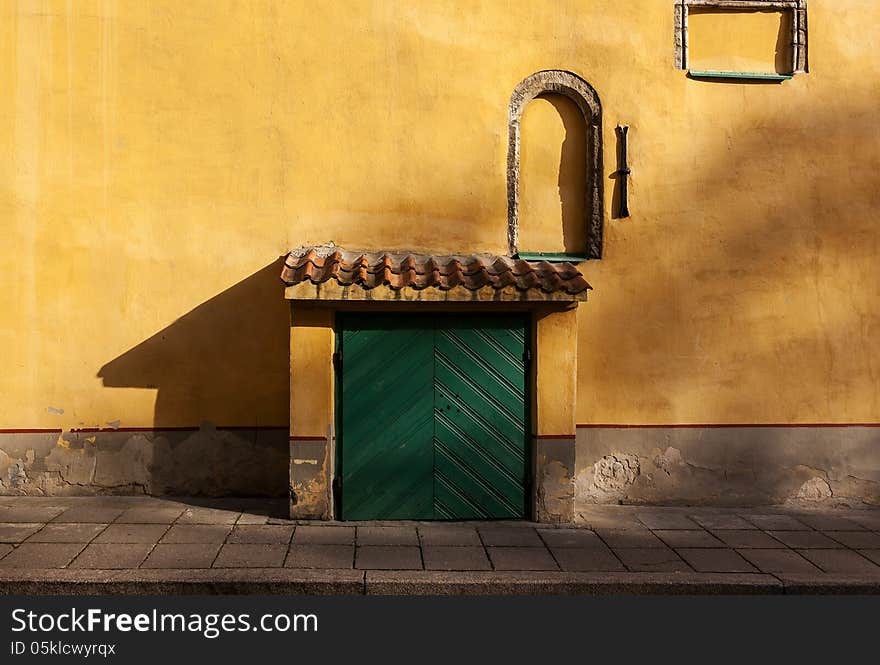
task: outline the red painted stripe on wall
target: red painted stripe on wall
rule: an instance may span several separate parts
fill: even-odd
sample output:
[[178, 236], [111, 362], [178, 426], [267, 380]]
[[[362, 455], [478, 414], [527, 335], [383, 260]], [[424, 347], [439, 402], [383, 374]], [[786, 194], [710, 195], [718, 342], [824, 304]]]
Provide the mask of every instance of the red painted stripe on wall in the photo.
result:
[[[163, 426], [157, 427], [79, 428], [64, 429], [60, 428], [26, 428], [0, 429], [0, 434], [43, 434], [69, 432], [74, 433], [94, 433], [127, 432], [199, 431], [201, 428], [197, 426]], [[232, 431], [275, 430], [289, 430], [289, 425], [267, 426], [258, 426], [216, 426], [214, 429]]]
[[660, 428], [686, 428], [697, 429], [720, 428], [823, 428], [864, 427], [880, 427], [880, 423], [794, 423], [790, 424], [782, 423], [751, 423], [719, 424], [715, 423], [709, 424], [591, 424], [577, 424], [576, 427], [580, 429], [596, 429], [600, 428], [613, 429], [624, 429], [633, 428], [637, 429]]
[[25, 428], [23, 429], [0, 429], [0, 434], [29, 434], [60, 433], [64, 430], [60, 428], [41, 429], [37, 428]]
[[295, 441], [326, 441], [327, 437], [323, 436], [297, 436], [291, 435], [288, 440]]
[[548, 435], [547, 433], [543, 435], [538, 435], [534, 438], [541, 439], [572, 439], [577, 436], [574, 434], [561, 434], [557, 435], [553, 434]]

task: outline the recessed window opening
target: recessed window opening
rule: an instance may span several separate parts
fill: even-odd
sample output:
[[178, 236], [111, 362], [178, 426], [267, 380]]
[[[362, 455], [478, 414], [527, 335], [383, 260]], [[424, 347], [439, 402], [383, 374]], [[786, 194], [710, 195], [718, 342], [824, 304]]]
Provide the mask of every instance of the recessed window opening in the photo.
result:
[[585, 256], [587, 250], [584, 224], [586, 205], [587, 159], [587, 130], [584, 116], [574, 101], [559, 93], [543, 93], [527, 104], [522, 121], [520, 176], [520, 225], [519, 248], [520, 253], [563, 254]]

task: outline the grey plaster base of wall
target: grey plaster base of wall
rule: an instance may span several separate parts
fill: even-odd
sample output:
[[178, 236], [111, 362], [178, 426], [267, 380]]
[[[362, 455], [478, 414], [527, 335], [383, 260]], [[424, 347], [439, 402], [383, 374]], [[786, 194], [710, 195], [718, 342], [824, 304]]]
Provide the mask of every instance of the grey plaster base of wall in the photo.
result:
[[861, 504], [880, 505], [880, 427], [853, 426], [849, 427], [717, 427], [579, 428], [576, 442], [575, 509], [594, 503], [720, 505], [760, 505], [792, 502], [816, 505]]
[[534, 495], [535, 509], [534, 519], [539, 522], [552, 523], [561, 523], [570, 522], [573, 518], [574, 500], [575, 438], [553, 438], [533, 439], [533, 449], [535, 453], [535, 491]]
[[328, 520], [332, 519], [331, 483], [332, 469], [330, 462], [331, 450], [328, 440], [306, 441], [291, 441], [289, 447], [289, 483], [290, 515], [291, 519], [317, 519]]
[[71, 495], [128, 494], [207, 496], [286, 496], [288, 484], [288, 429], [224, 430], [205, 424], [197, 430], [177, 431], [173, 430], [40, 433], [0, 433], [0, 495]]

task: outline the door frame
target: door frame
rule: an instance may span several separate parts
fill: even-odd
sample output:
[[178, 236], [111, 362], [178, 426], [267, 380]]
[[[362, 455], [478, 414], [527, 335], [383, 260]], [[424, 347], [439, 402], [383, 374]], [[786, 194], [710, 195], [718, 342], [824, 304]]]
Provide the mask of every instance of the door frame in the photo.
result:
[[334, 435], [339, 425], [336, 406], [336, 372], [333, 362], [337, 341], [336, 315], [340, 312], [429, 313], [528, 313], [530, 320], [531, 361], [528, 374], [531, 483], [529, 502], [533, 521], [548, 523], [568, 523], [575, 519], [575, 477], [592, 471], [592, 463], [584, 469], [577, 468], [576, 432], [578, 333], [578, 301], [493, 300], [449, 301], [430, 300], [402, 301], [379, 300], [338, 300], [291, 299], [290, 356], [289, 505], [291, 519], [333, 520], [338, 514], [334, 505], [334, 486], [337, 447]]

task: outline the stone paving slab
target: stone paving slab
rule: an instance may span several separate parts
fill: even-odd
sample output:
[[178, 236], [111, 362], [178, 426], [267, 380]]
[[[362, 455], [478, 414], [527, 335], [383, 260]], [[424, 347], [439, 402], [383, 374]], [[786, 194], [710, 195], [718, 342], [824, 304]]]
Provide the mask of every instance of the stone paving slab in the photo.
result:
[[818, 531], [768, 531], [769, 534], [790, 548], [795, 549], [831, 549], [844, 547], [837, 541]]
[[[161, 544], [156, 545], [142, 565], [143, 568], [166, 568], [187, 569], [210, 568], [214, 561], [220, 549], [220, 544]], [[0, 560], [1, 565], [4, 560]]]
[[244, 543], [227, 543], [222, 546], [212, 565], [216, 568], [262, 568], [281, 567], [284, 563], [288, 549], [286, 544]]
[[0, 561], [0, 568], [26, 568], [41, 569], [64, 568], [85, 548], [85, 544], [77, 543], [23, 543], [5, 556]]
[[562, 547], [560, 548], [551, 548], [551, 553], [561, 569], [565, 571], [578, 572], [622, 571], [627, 570], [618, 557], [614, 555], [612, 551], [606, 547], [599, 548], [595, 547], [581, 548]]
[[491, 570], [492, 566], [483, 547], [467, 546], [423, 546], [422, 553], [425, 569], [430, 570], [459, 571], [468, 571]]
[[698, 528], [699, 525], [683, 514], [668, 512], [656, 511], [644, 512], [637, 512], [638, 519], [648, 528], [654, 530], [674, 530], [678, 529], [687, 530]]
[[119, 523], [149, 523], [170, 524], [180, 517], [184, 510], [184, 506], [180, 505], [179, 506], [161, 507], [133, 507], [123, 512], [115, 521]]
[[651, 547], [662, 548], [666, 548], [666, 545], [650, 530], [645, 528], [641, 529], [619, 530], [601, 529], [596, 532], [606, 544], [614, 549], [639, 548], [647, 548]]
[[304, 544], [309, 544], [316, 545], [320, 544], [329, 545], [354, 545], [356, 530], [354, 526], [313, 526], [309, 525], [301, 526], [297, 525], [293, 537], [292, 542], [297, 545]]
[[432, 546], [463, 547], [465, 546], [481, 547], [482, 543], [476, 530], [474, 527], [446, 525], [419, 525], [418, 530], [422, 548]]
[[31, 506], [27, 505], [12, 505], [0, 509], [0, 523], [44, 523], [52, 520], [64, 511], [67, 507], [58, 505], [35, 505]]
[[692, 549], [683, 548], [675, 551], [680, 556], [697, 572], [718, 573], [755, 573], [759, 571], [734, 550], [726, 549], [712, 549], [696, 548]]
[[538, 533], [546, 545], [551, 548], [588, 548], [605, 549], [606, 546], [596, 533], [588, 530], [578, 529], [538, 529]]
[[784, 531], [782, 530], [795, 531], [809, 530], [810, 527], [804, 523], [790, 516], [782, 514], [748, 514], [743, 517], [759, 528], [767, 530]]
[[785, 545], [777, 539], [765, 532], [753, 528], [752, 530], [717, 530], [712, 533], [728, 547], [733, 548], [785, 549]]
[[676, 552], [670, 548], [664, 546], [659, 548], [655, 547], [645, 548], [627, 548], [614, 551], [629, 570], [635, 572], [686, 572], [690, 570], [688, 566]]
[[748, 530], [757, 529], [757, 527], [736, 514], [710, 513], [703, 514], [694, 514], [689, 517], [704, 528], [711, 531], [720, 530]]
[[505, 527], [491, 526], [478, 529], [480, 537], [484, 545], [488, 547], [498, 546], [503, 547], [539, 547], [543, 546], [543, 542], [538, 535], [533, 529], [525, 529], [513, 527]]
[[238, 523], [227, 537], [227, 543], [234, 543], [271, 544], [285, 545], [289, 544], [293, 535], [295, 527], [286, 525], [242, 525]]
[[842, 516], [829, 514], [818, 514], [804, 513], [798, 515], [797, 519], [801, 522], [814, 529], [826, 531], [829, 530], [839, 531], [858, 530], [866, 528], [860, 524]]
[[94, 543], [117, 543], [122, 544], [157, 543], [164, 535], [169, 528], [167, 524], [111, 524], [94, 539]]
[[845, 546], [852, 549], [880, 549], [880, 532], [858, 531], [826, 531], [825, 535], [830, 537]]
[[176, 523], [181, 524], [216, 525], [234, 525], [241, 515], [240, 511], [224, 510], [213, 508], [195, 507], [197, 508], [186, 508], [178, 518]]
[[107, 526], [107, 524], [77, 523], [53, 523], [48, 524], [28, 538], [26, 542], [31, 543], [37, 542], [46, 543], [88, 543], [101, 533]]
[[289, 550], [284, 566], [292, 568], [331, 569], [351, 569], [354, 564], [354, 546], [343, 544], [319, 544], [315, 545], [305, 544], [303, 545], [292, 545]]
[[714, 548], [723, 546], [723, 542], [707, 531], [699, 530], [656, 530], [652, 532], [669, 546], [675, 548], [696, 548], [703, 547]]
[[419, 538], [415, 526], [356, 526], [356, 541], [358, 545], [375, 546], [419, 546]]
[[107, 524], [112, 522], [118, 518], [125, 510], [125, 506], [120, 505], [112, 506], [90, 505], [83, 506], [75, 506], [66, 510], [54, 518], [53, 522], [58, 523], [100, 523]]
[[223, 543], [232, 530], [231, 525], [221, 524], [214, 524], [208, 525], [198, 524], [175, 524], [163, 536], [161, 542], [166, 543]]
[[153, 548], [153, 544], [135, 543], [123, 544], [91, 543], [67, 566], [72, 569], [80, 568], [101, 569], [129, 569], [138, 568], [145, 560]]
[[384, 570], [401, 570], [422, 569], [422, 562], [420, 548], [411, 546], [359, 546], [356, 551], [355, 567], [361, 569]]
[[797, 552], [790, 550], [768, 549], [738, 549], [737, 551], [746, 559], [763, 572], [774, 574], [818, 574], [822, 572]]
[[858, 549], [859, 553], [863, 556], [867, 558], [872, 561], [880, 567], [880, 549]]
[[19, 523], [0, 523], [0, 543], [20, 543], [43, 528], [44, 524], [40, 523], [28, 523], [23, 522]]
[[880, 509], [876, 510], [866, 511], [853, 511], [847, 514], [847, 519], [865, 528], [873, 531], [880, 532]]
[[512, 547], [486, 547], [489, 558], [495, 570], [510, 571], [538, 571], [559, 570], [555, 560], [547, 549], [542, 547]]
[[877, 575], [880, 582], [880, 570], [872, 561], [855, 551], [849, 550], [799, 550], [800, 554], [827, 573], [856, 574], [865, 574], [872, 573]]

